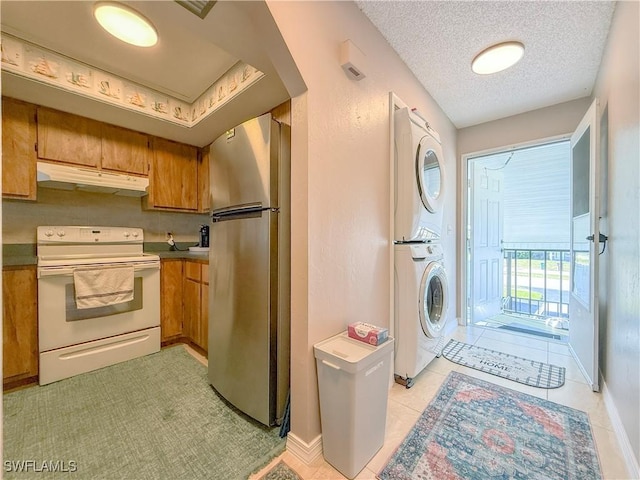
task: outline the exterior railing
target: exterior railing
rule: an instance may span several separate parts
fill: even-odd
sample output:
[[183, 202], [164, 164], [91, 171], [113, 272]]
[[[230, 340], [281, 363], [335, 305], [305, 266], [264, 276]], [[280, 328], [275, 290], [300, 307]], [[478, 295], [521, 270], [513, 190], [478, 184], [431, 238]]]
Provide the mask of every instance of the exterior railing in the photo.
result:
[[553, 317], [561, 317], [568, 318], [569, 314], [570, 262], [569, 250], [503, 249], [504, 260], [503, 273], [504, 277], [503, 306], [503, 311], [538, 316], [546, 318]]

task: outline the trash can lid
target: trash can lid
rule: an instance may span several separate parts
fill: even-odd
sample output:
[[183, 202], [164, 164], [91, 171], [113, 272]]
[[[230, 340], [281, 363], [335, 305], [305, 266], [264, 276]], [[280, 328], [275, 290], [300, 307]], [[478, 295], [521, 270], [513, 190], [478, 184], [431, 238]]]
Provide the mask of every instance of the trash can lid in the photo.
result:
[[351, 367], [347, 370], [353, 370], [354, 366], [357, 370], [377, 360], [393, 349], [393, 338], [389, 337], [385, 342], [377, 346], [370, 345], [364, 342], [350, 338], [347, 332], [344, 332], [335, 336], [329, 338], [314, 345], [315, 358], [329, 361], [343, 367]]

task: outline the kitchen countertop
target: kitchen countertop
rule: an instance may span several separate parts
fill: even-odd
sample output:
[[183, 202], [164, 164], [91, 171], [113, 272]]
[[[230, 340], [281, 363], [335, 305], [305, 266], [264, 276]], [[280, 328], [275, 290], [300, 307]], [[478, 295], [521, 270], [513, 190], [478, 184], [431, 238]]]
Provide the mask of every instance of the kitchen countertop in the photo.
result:
[[193, 243], [185, 242], [176, 242], [176, 246], [180, 249], [171, 251], [169, 245], [165, 242], [156, 242], [154, 243], [144, 243], [144, 253], [152, 253], [157, 255], [162, 259], [186, 259], [200, 261], [208, 264], [209, 258], [209, 252], [192, 252], [188, 250], [188, 246], [193, 246]]
[[[162, 259], [187, 259], [197, 261], [204, 263], [208, 263], [209, 259], [209, 252], [189, 252], [188, 247], [194, 245], [188, 242], [175, 244], [182, 250], [177, 250], [173, 251], [169, 250], [169, 245], [164, 242], [158, 242], [154, 243], [144, 243], [144, 253], [152, 253], [157, 255]], [[37, 265], [36, 244], [3, 244], [2, 257], [2, 266], [18, 266]]]

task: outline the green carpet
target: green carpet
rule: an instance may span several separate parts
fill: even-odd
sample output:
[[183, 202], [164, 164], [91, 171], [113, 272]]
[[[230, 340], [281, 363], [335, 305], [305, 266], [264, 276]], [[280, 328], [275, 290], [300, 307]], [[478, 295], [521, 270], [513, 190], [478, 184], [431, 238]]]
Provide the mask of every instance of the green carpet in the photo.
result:
[[67, 379], [42, 387], [38, 386], [6, 394], [4, 398], [4, 478], [35, 478], [118, 479], [243, 479], [284, 450], [284, 440], [278, 437], [278, 428], [266, 428], [225, 403], [208, 384], [206, 368], [179, 346], [154, 354]]

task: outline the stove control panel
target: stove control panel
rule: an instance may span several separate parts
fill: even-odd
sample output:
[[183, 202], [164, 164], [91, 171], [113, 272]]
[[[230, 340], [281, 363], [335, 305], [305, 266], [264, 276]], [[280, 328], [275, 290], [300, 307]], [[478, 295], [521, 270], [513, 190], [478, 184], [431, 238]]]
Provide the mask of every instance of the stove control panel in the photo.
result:
[[143, 243], [143, 232], [142, 228], [120, 227], [69, 226], [41, 226], [37, 228], [37, 244], [48, 243], [87, 244], [104, 243], [115, 243], [119, 244], [134, 243]]

